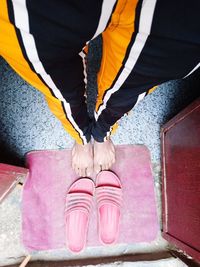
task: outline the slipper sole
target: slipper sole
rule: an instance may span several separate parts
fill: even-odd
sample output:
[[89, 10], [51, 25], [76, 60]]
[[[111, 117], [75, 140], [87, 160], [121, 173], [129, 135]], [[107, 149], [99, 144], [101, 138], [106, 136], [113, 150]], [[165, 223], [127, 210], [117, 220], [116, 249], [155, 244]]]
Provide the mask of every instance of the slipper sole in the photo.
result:
[[120, 181], [118, 177], [113, 173], [109, 171], [103, 171], [98, 174], [96, 181], [96, 194], [97, 198], [98, 216], [98, 222], [99, 238], [100, 242], [104, 245], [108, 245], [115, 244], [117, 241], [119, 233], [119, 225], [121, 216], [121, 212], [120, 208], [122, 203], [122, 186]]
[[66, 211], [65, 215], [66, 225], [66, 244], [68, 248], [71, 252], [76, 253], [81, 252], [85, 248], [86, 244], [87, 235], [91, 208], [92, 204], [92, 200], [94, 193], [95, 188], [94, 183], [91, 179], [87, 178], [81, 178], [76, 180], [69, 189], [67, 194], [66, 201]]

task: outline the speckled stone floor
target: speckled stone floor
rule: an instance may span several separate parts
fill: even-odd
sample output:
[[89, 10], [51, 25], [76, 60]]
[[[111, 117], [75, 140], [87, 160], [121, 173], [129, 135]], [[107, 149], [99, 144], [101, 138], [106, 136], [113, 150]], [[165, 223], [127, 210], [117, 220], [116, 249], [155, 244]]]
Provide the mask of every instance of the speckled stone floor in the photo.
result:
[[[70, 136], [65, 132], [60, 123], [49, 110], [42, 94], [29, 85], [16, 74], [5, 62], [1, 57], [0, 59], [0, 146], [1, 150], [0, 161], [7, 161], [14, 164], [23, 164], [24, 153], [31, 150], [40, 149], [55, 149], [71, 147], [73, 142]], [[173, 81], [160, 85], [158, 89], [149, 95], [134, 108], [129, 116], [125, 116], [121, 119], [119, 128], [117, 132], [113, 137], [113, 141], [117, 144], [143, 144], [147, 145], [151, 152], [153, 162], [158, 162], [160, 158], [160, 127], [175, 114], [199, 95], [199, 73], [182, 81]], [[101, 53], [99, 38], [92, 43], [88, 59], [88, 101], [89, 103], [88, 108], [90, 115], [94, 107], [96, 90], [96, 75], [99, 65], [99, 60]]]
[[[73, 140], [63, 129], [59, 121], [51, 114], [43, 97], [40, 93], [30, 86], [17, 75], [13, 71], [1, 57], [0, 60], [0, 162], [4, 162], [16, 165], [22, 165], [25, 153], [31, 150], [44, 149], [52, 149], [69, 148], [73, 145]], [[113, 137], [114, 144], [144, 144], [149, 148], [151, 153], [154, 172], [155, 184], [157, 195], [158, 210], [160, 215], [160, 127], [200, 94], [200, 79], [199, 70], [190, 77], [181, 81], [173, 81], [160, 85], [156, 91], [149, 95], [132, 110], [129, 116], [125, 116], [121, 119], [118, 131]], [[0, 207], [0, 266], [18, 261], [27, 253], [22, 246], [20, 242], [20, 205], [21, 189], [19, 185]], [[138, 244], [130, 246], [115, 246], [108, 251], [107, 248], [91, 248], [80, 254], [78, 258], [93, 257], [91, 256], [119, 255], [128, 253], [147, 252], [165, 249], [167, 244], [159, 235], [155, 242], [148, 244]], [[94, 106], [96, 90], [96, 73], [98, 69], [101, 52], [100, 45], [100, 38], [91, 43], [90, 52], [88, 58], [88, 86], [89, 112], [91, 113]], [[38, 252], [33, 255], [33, 259], [72, 259], [77, 256], [72, 255], [63, 250], [56, 251]], [[163, 266], [174, 266], [172, 265], [160, 265]]]

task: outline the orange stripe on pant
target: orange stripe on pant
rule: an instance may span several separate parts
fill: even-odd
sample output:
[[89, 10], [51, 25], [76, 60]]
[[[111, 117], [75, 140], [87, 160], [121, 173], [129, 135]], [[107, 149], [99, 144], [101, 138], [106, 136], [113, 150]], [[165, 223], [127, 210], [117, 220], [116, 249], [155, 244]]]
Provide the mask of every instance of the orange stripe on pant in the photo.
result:
[[[112, 15], [110, 23], [105, 31], [102, 35], [103, 39], [103, 52], [100, 70], [98, 74], [98, 94], [95, 111], [97, 112], [99, 108], [103, 101], [103, 97], [106, 90], [111, 87], [111, 86], [122, 66], [123, 61], [126, 53], [127, 48], [131, 40], [132, 35], [134, 31], [135, 10], [138, 0], [119, 0], [117, 4], [114, 12]], [[115, 132], [117, 126], [117, 122], [112, 128], [111, 133]]]
[[25, 80], [45, 95], [50, 109], [55, 116], [60, 120], [63, 126], [77, 142], [77, 143], [82, 144], [83, 142], [78, 133], [67, 119], [62, 107], [61, 101], [52, 96], [51, 92], [49, 89], [42, 81], [35, 72], [32, 71], [28, 63], [24, 57], [18, 41], [14, 26], [10, 22], [8, 14], [7, 0], [0, 0], [0, 54], [17, 73]]

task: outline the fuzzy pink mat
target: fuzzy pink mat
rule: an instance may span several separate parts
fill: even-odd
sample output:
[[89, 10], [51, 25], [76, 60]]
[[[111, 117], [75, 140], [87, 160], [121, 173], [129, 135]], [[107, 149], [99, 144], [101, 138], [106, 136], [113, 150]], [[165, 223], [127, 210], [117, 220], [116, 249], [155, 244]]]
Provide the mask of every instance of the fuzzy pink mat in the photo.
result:
[[[41, 250], [65, 248], [65, 222], [64, 218], [65, 202], [66, 193], [72, 182], [78, 178], [70, 167], [71, 163], [71, 150], [47, 150], [45, 151], [36, 151], [28, 153], [26, 159], [29, 170], [29, 174], [26, 179], [23, 191], [22, 208], [22, 240], [25, 247], [30, 250]], [[152, 241], [156, 238], [159, 228], [157, 216], [153, 180], [151, 169], [151, 162], [149, 152], [145, 146], [127, 145], [116, 146], [116, 162], [112, 169], [118, 176], [121, 180], [123, 188], [123, 205], [119, 239], [118, 243], [123, 243], [132, 244], [138, 242], [148, 242]], [[94, 197], [94, 205], [89, 226], [87, 246], [99, 246], [101, 245], [98, 239], [97, 228], [97, 217]]]

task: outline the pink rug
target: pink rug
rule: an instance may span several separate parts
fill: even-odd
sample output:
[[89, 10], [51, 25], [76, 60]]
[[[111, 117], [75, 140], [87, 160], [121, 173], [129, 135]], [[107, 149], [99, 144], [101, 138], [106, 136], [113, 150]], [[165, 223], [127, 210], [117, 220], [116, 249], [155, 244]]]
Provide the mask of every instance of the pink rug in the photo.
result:
[[[64, 218], [65, 202], [66, 193], [72, 182], [78, 178], [70, 167], [71, 163], [71, 150], [61, 150], [57, 151], [50, 150], [46, 151], [36, 151], [28, 153], [26, 158], [29, 171], [23, 190], [22, 213], [22, 238], [24, 246], [30, 250], [41, 250], [65, 248], [65, 222]], [[153, 180], [151, 169], [151, 162], [149, 152], [145, 146], [125, 145], [117, 146], [116, 162], [112, 169], [118, 176], [121, 180], [123, 188], [123, 200], [122, 216], [120, 228], [119, 243], [123, 243], [132, 244], [138, 242], [148, 242], [152, 241], [156, 238], [159, 228], [157, 216]], [[97, 217], [94, 197], [94, 206], [89, 226], [87, 246], [99, 246], [101, 245], [98, 239], [97, 228]]]

